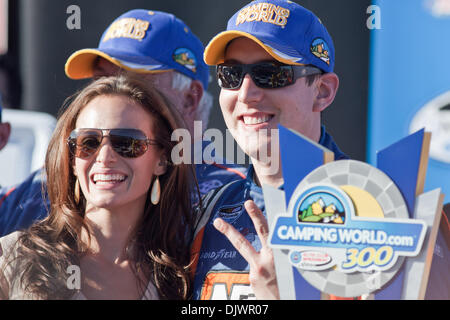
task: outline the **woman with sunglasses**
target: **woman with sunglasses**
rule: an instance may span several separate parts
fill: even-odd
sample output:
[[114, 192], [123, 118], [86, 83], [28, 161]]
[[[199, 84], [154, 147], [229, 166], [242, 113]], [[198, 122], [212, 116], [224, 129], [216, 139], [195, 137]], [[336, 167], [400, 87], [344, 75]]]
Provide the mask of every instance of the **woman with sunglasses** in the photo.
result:
[[137, 80], [121, 76], [100, 79], [94, 82], [77, 95], [60, 117], [48, 149], [45, 163], [48, 193], [51, 205], [49, 216], [23, 232], [17, 232], [0, 239], [0, 297], [8, 299], [187, 299], [189, 292], [189, 276], [187, 272], [189, 261], [189, 241], [185, 241], [193, 221], [189, 195], [193, 174], [192, 167], [187, 165], [172, 165], [168, 162], [173, 145], [171, 133], [183, 124], [173, 112], [165, 98], [154, 89], [148, 88]]

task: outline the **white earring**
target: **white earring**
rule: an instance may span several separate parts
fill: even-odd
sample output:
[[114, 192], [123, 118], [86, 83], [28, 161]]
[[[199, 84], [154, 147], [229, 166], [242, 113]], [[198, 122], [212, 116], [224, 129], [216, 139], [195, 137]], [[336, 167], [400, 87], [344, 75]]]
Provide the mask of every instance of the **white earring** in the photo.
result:
[[80, 200], [80, 187], [78, 178], [76, 178], [75, 186], [74, 191], [74, 199], [76, 204], [79, 204]]
[[160, 184], [159, 177], [157, 176], [154, 182], [151, 190], [151, 194], [150, 196], [152, 204], [153, 204], [155, 205], [159, 203], [161, 193], [161, 189]]

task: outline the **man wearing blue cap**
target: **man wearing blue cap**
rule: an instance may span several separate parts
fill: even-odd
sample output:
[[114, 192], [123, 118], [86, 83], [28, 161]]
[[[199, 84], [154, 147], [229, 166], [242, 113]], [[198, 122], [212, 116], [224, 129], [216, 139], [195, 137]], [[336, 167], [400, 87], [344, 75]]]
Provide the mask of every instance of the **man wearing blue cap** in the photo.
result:
[[[247, 172], [247, 179], [234, 182], [216, 191], [220, 196], [206, 203], [205, 213], [198, 228], [194, 251], [197, 258], [194, 285], [194, 299], [250, 299], [255, 298], [272, 299], [279, 298], [272, 253], [267, 244], [268, 231], [261, 185], [266, 184], [279, 188], [283, 187], [281, 167], [269, 171], [271, 165], [280, 164], [280, 160], [260, 157], [262, 149], [275, 150], [279, 149], [277, 140], [273, 141], [270, 135], [260, 134], [263, 130], [277, 129], [278, 124], [299, 132], [333, 152], [336, 160], [348, 158], [339, 149], [321, 124], [320, 113], [332, 103], [338, 89], [339, 81], [337, 75], [333, 73], [335, 52], [332, 40], [323, 24], [314, 14], [292, 1], [278, 0], [256, 0], [242, 8], [228, 21], [227, 30], [214, 37], [206, 47], [204, 57], [206, 64], [216, 65], [217, 80], [221, 90], [219, 102], [228, 128], [242, 149], [251, 157], [252, 163]], [[445, 242], [443, 234], [439, 233], [430, 274], [438, 275], [429, 279], [426, 299], [448, 299], [448, 246]]]
[[336, 160], [348, 158], [339, 149], [321, 124], [321, 112], [333, 102], [339, 85], [339, 78], [334, 72], [334, 48], [332, 40], [323, 24], [314, 14], [292, 1], [276, 0], [256, 0], [241, 9], [228, 21], [227, 30], [214, 37], [206, 47], [204, 57], [206, 63], [215, 66], [221, 92], [219, 101], [226, 124], [239, 145], [252, 161], [247, 173], [247, 179], [234, 182], [222, 190], [220, 198], [208, 204], [195, 241], [196, 265], [194, 285], [194, 299], [228, 299], [279, 298], [271, 251], [267, 244], [268, 228], [264, 216], [265, 209], [261, 185], [266, 184], [279, 188], [283, 185], [281, 167], [270, 168], [280, 159], [269, 159], [280, 155], [268, 152], [266, 158], [260, 156], [262, 150], [278, 150], [277, 140], [273, 141], [270, 132], [279, 124], [296, 131], [334, 152]]
[[[165, 94], [180, 113], [193, 138], [194, 136], [194, 121], [200, 121], [200, 131], [206, 128], [213, 99], [207, 92], [209, 73], [208, 67], [203, 61], [204, 46], [184, 22], [173, 15], [165, 12], [136, 9], [125, 13], [112, 22], [103, 34], [97, 48], [78, 50], [68, 58], [65, 67], [66, 75], [73, 79], [80, 79], [114, 75], [120, 72], [130, 72], [138, 74]], [[13, 231], [27, 227], [35, 221], [46, 217], [47, 211], [41, 193], [43, 170], [38, 170], [6, 196], [0, 194], [5, 200], [0, 206], [0, 237]], [[214, 163], [210, 165], [205, 163], [196, 165], [197, 177], [201, 194], [206, 193], [212, 189], [234, 180], [245, 178], [240, 167]], [[202, 141], [193, 141], [201, 146], [193, 148], [203, 152]]]

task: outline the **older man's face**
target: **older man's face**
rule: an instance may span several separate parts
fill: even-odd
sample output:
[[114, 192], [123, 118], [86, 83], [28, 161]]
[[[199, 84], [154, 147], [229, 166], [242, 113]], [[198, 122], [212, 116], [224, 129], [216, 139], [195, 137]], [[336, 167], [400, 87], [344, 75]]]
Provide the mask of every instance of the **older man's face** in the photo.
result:
[[[150, 73], [133, 73], [139, 75], [143, 80], [153, 86], [163, 94], [173, 105], [180, 113], [185, 122], [188, 129], [193, 133], [193, 124], [196, 117], [196, 113], [185, 107], [193, 102], [188, 100], [189, 94], [188, 95], [189, 89], [182, 91], [173, 87], [173, 83], [174, 71], [164, 71], [166, 72]], [[105, 76], [113, 76], [125, 71], [116, 65], [103, 58], [99, 58], [96, 62], [94, 68], [94, 78], [96, 79]], [[125, 72], [131, 72], [130, 70]]]
[[[166, 96], [174, 105], [182, 113], [182, 102], [183, 96], [181, 92], [173, 88], [172, 83], [173, 75], [173, 71], [166, 71], [168, 72], [150, 73], [138, 73], [139, 76], [147, 82], [151, 84]], [[124, 72], [125, 70], [103, 58], [99, 58], [96, 63], [94, 67], [94, 78], [96, 79], [100, 77], [107, 76], [112, 76], [116, 75], [120, 72]]]

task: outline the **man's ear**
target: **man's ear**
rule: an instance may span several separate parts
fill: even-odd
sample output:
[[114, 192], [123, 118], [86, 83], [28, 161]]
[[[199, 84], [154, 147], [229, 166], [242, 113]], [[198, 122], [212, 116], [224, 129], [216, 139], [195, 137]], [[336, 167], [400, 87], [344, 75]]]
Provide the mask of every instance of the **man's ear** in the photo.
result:
[[6, 122], [2, 123], [0, 123], [0, 150], [5, 147], [9, 139], [11, 131], [11, 128], [10, 123]]
[[320, 112], [324, 110], [334, 101], [339, 85], [339, 80], [338, 76], [334, 73], [326, 73], [321, 75], [316, 84], [317, 88], [317, 95], [313, 107], [313, 112]]
[[192, 80], [191, 84], [189, 89], [185, 91], [184, 96], [184, 103], [183, 107], [186, 114], [195, 114], [197, 111], [199, 104], [204, 92], [203, 87], [200, 81], [196, 80]]

